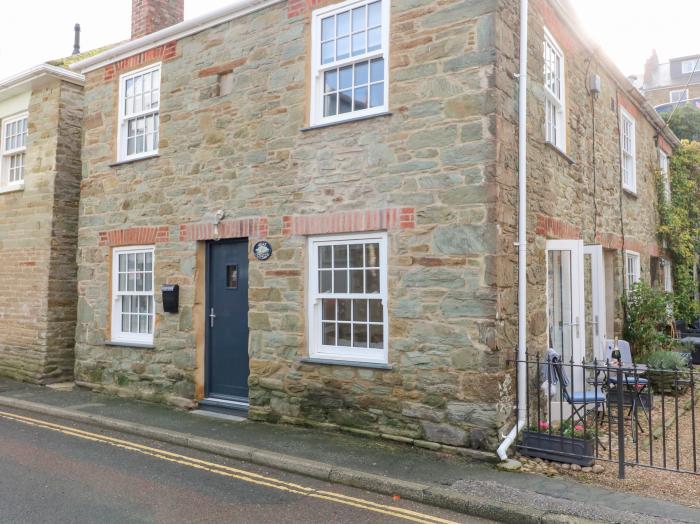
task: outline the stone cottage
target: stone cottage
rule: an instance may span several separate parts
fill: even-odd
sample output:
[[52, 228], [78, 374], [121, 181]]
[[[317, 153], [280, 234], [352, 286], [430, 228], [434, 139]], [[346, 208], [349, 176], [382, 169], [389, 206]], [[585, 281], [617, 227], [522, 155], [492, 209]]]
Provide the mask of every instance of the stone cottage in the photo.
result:
[[72, 377], [76, 307], [76, 261], [79, 186], [81, 169], [80, 161], [81, 129], [83, 116], [82, 75], [54, 65], [43, 64], [0, 82], [0, 261], [0, 373], [14, 378], [41, 383], [61, 381]]
[[[494, 449], [513, 409], [513, 370], [507, 364], [517, 340], [517, 109], [518, 3], [499, 0], [356, 0], [313, 2], [305, 0], [245, 0], [196, 19], [165, 26], [74, 65], [86, 77], [83, 161], [78, 248], [78, 317], [76, 335], [76, 382], [90, 388], [189, 407], [210, 406], [246, 410], [251, 419], [335, 427], [412, 442]], [[601, 340], [619, 329], [618, 298], [630, 281], [650, 278], [662, 255], [656, 240], [656, 171], [677, 142], [638, 92], [582, 34], [566, 1], [540, 0], [531, 4], [529, 111], [529, 323], [532, 351], [546, 349], [548, 335], [562, 352], [580, 359], [599, 351]], [[139, 0], [153, 12], [181, 7], [183, 1]]]

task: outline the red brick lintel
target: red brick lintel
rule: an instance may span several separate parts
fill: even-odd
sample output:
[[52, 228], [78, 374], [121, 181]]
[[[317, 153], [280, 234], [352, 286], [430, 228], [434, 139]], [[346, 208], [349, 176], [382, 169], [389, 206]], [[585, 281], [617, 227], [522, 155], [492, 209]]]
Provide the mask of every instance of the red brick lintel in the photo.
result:
[[[595, 242], [606, 249], [622, 250], [623, 249], [639, 252], [641, 254], [658, 257], [661, 252], [656, 242], [652, 243], [643, 243], [633, 238], [627, 237], [624, 238], [620, 235], [613, 233], [597, 233]], [[568, 223], [562, 220], [544, 215], [539, 215], [536, 228], [536, 234], [551, 239], [567, 239], [578, 240], [582, 239], [582, 232], [580, 227]]]
[[161, 243], [169, 241], [169, 226], [156, 226], [154, 227], [134, 227], [134, 228], [105, 231], [99, 233], [99, 246], [118, 246], [141, 245]]
[[286, 216], [283, 217], [283, 236], [342, 233], [400, 229], [414, 229], [416, 225], [415, 208], [390, 208], [374, 210], [361, 210], [322, 214]]
[[244, 238], [247, 237], [260, 238], [268, 236], [268, 217], [261, 217], [259, 218], [251, 218], [222, 221], [218, 226], [218, 237], [215, 234], [215, 227], [213, 223], [200, 223], [184, 224], [180, 225], [180, 241], [188, 241], [209, 240], [217, 238]]
[[120, 74], [121, 72], [130, 70], [142, 65], [146, 65], [161, 59], [165, 61], [175, 58], [177, 55], [177, 41], [172, 41], [155, 47], [105, 66], [104, 71], [104, 81], [110, 81]]

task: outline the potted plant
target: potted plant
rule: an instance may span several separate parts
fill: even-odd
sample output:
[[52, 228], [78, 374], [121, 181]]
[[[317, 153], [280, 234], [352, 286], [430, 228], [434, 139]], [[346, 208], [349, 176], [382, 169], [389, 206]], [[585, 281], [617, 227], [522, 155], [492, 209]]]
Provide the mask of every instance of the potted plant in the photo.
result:
[[552, 426], [546, 421], [541, 421], [522, 432], [522, 439], [519, 449], [520, 453], [527, 456], [545, 459], [564, 463], [577, 464], [583, 467], [592, 466], [594, 462], [594, 447], [595, 431], [591, 428], [585, 427], [581, 424], [572, 424], [572, 420], [567, 420], [556, 426]]
[[689, 386], [689, 376], [687, 356], [681, 353], [663, 350], [652, 352], [647, 358], [647, 364], [648, 368], [645, 374], [649, 380], [654, 392], [674, 395], [675, 394], [681, 395], [685, 393]]

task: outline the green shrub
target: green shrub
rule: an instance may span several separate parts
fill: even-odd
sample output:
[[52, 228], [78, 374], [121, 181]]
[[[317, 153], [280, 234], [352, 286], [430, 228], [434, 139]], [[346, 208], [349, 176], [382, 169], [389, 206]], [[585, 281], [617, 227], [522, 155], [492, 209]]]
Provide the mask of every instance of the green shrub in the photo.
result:
[[651, 368], [654, 368], [668, 370], [687, 370], [688, 362], [687, 356], [677, 352], [663, 350], [659, 350], [651, 353], [647, 356], [646, 361], [647, 365]]
[[673, 339], [664, 333], [670, 322], [670, 305], [671, 295], [659, 290], [654, 289], [645, 283], [640, 282], [633, 285], [630, 291], [622, 297], [623, 306], [625, 313], [624, 338], [631, 344], [635, 357], [640, 360], [644, 360], [647, 355], [660, 349], [672, 349], [675, 345]]

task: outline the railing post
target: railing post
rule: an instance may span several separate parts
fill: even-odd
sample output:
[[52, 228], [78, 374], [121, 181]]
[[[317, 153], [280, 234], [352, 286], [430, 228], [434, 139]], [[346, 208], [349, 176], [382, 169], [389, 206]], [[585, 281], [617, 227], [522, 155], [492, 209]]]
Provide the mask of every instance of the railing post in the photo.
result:
[[624, 429], [624, 392], [623, 383], [624, 377], [622, 368], [619, 363], [616, 369], [617, 381], [617, 408], [618, 430], [618, 475], [619, 479], [625, 479], [625, 452]]

